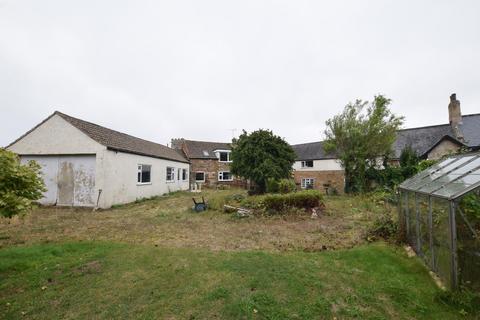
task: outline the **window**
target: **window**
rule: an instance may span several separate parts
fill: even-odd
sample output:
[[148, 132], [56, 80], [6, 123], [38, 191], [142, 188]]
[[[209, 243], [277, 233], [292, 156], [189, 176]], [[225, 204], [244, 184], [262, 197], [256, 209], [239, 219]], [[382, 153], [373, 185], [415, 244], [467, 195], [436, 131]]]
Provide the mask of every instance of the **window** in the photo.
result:
[[178, 168], [177, 175], [177, 180], [180, 181], [181, 175], [181, 170], [182, 169]]
[[187, 181], [188, 179], [188, 173], [187, 169], [182, 169], [182, 179], [183, 181]]
[[171, 167], [167, 167], [166, 170], [166, 178], [167, 182], [170, 181], [174, 181], [175, 179], [175, 168]]
[[231, 162], [230, 157], [230, 151], [220, 151], [219, 154], [219, 161], [222, 162]]
[[311, 160], [307, 161], [301, 161], [301, 167], [304, 168], [312, 168], [313, 166], [313, 161]]
[[140, 184], [144, 184], [151, 183], [151, 165], [140, 164], [142, 165], [138, 165], [137, 176], [137, 183]]
[[233, 177], [231, 173], [227, 171], [222, 171], [218, 173], [218, 180], [221, 181], [233, 181]]
[[313, 188], [314, 184], [314, 179], [312, 178], [302, 178], [301, 181], [301, 188], [308, 189]]
[[198, 182], [205, 182], [205, 172], [196, 172], [195, 175], [195, 181]]

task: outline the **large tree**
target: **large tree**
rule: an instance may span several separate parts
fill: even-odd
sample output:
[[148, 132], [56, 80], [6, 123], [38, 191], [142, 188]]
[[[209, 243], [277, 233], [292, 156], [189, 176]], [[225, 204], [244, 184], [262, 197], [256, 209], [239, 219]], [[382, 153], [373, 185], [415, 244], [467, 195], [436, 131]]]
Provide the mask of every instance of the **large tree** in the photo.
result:
[[392, 146], [396, 137], [396, 132], [403, 123], [403, 118], [393, 114], [389, 108], [391, 100], [381, 95], [377, 95], [372, 102], [358, 100], [353, 103], [349, 103], [341, 114], [335, 116], [326, 122], [327, 128], [325, 131], [326, 139], [324, 148], [328, 152], [335, 153], [338, 157], [345, 172], [345, 192], [365, 192], [367, 185], [366, 176], [365, 174], [368, 168], [375, 167], [379, 164], [379, 160], [389, 156], [392, 150]]
[[274, 135], [271, 131], [260, 129], [249, 134], [245, 131], [241, 134], [239, 138], [233, 140], [231, 157], [232, 161], [231, 170], [233, 174], [249, 179], [255, 182], [261, 192], [265, 192], [266, 180], [270, 178], [276, 179], [291, 178], [292, 166], [295, 160], [295, 153], [289, 144], [279, 136]]
[[30, 161], [26, 164], [21, 164], [17, 155], [0, 147], [0, 216], [10, 217], [30, 208], [33, 201], [39, 200], [43, 196], [42, 192], [46, 191], [44, 183], [41, 176], [40, 165], [34, 161]]

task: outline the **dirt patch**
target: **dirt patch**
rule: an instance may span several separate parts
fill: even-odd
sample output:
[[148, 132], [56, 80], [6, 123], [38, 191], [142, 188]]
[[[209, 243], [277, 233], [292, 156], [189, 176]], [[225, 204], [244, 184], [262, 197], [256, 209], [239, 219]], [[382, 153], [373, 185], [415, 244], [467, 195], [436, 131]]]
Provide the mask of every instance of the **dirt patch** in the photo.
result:
[[[321, 213], [318, 218], [312, 219], [310, 213], [282, 216], [257, 216], [241, 219], [236, 218], [232, 215], [212, 210], [200, 214], [191, 212], [191, 193], [182, 193], [134, 204], [127, 205], [113, 209], [94, 212], [90, 210], [66, 208], [39, 208], [11, 223], [0, 219], [1, 236], [0, 247], [9, 245], [66, 241], [107, 241], [150, 244], [165, 247], [206, 248], [212, 250], [244, 250], [259, 249], [273, 251], [286, 251], [293, 250], [318, 251], [352, 247], [365, 241], [365, 234], [373, 213], [360, 207], [358, 199], [344, 196], [326, 198], [326, 210]], [[231, 193], [240, 191], [221, 190], [204, 192], [205, 198]]]
[[100, 262], [96, 260], [89, 262], [82, 265], [77, 268], [74, 269], [74, 273], [77, 274], [81, 275], [90, 274], [95, 274], [100, 273], [102, 268]]

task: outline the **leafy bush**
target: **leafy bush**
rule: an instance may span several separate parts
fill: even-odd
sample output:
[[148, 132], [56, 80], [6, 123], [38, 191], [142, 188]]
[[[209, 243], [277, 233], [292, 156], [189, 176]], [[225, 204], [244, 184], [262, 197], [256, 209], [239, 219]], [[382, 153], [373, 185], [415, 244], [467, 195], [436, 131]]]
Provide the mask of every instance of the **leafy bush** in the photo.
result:
[[454, 291], [443, 291], [436, 294], [435, 300], [444, 304], [460, 310], [460, 313], [464, 316], [469, 315], [467, 314], [474, 315], [480, 313], [480, 293], [476, 293], [464, 288], [460, 290]]
[[262, 202], [263, 206], [267, 211], [277, 213], [281, 213], [290, 208], [294, 208], [307, 209], [322, 206], [323, 204], [323, 198], [319, 191], [315, 190], [308, 190], [299, 192], [286, 194], [276, 194], [268, 195], [264, 197]]
[[29, 161], [25, 166], [21, 164], [19, 159], [14, 153], [0, 148], [0, 215], [7, 217], [11, 217], [31, 208], [33, 202], [42, 198], [42, 192], [46, 191], [44, 183], [41, 177], [40, 165], [33, 161]]
[[419, 162], [416, 167], [417, 167], [417, 172], [423, 171], [424, 170], [432, 166], [438, 162], [437, 160], [430, 160], [426, 159]]
[[367, 239], [370, 241], [376, 240], [380, 238], [387, 240], [392, 239], [397, 236], [398, 232], [398, 223], [393, 218], [392, 214], [387, 212], [381, 214], [377, 216], [367, 234]]
[[273, 178], [268, 178], [266, 181], [266, 192], [269, 193], [278, 193], [279, 191], [279, 182], [277, 179]]
[[281, 179], [278, 183], [278, 192], [284, 194], [296, 191], [296, 185], [293, 179]]
[[474, 192], [468, 194], [462, 198], [459, 204], [461, 209], [466, 215], [475, 219], [480, 219], [480, 196]]

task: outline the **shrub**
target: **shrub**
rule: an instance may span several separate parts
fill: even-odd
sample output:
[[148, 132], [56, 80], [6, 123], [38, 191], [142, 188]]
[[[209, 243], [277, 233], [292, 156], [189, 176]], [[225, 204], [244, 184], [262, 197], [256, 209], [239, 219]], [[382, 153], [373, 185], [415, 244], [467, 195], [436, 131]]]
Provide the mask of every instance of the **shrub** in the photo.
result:
[[367, 236], [367, 240], [372, 241], [376, 240], [380, 238], [387, 240], [389, 240], [397, 236], [398, 228], [398, 224], [393, 218], [391, 213], [382, 213], [376, 217], [372, 226], [369, 230]]
[[290, 193], [296, 190], [296, 185], [293, 179], [281, 179], [278, 183], [278, 192], [283, 194]]
[[26, 164], [21, 164], [19, 159], [14, 153], [0, 148], [0, 215], [7, 217], [11, 217], [15, 215], [31, 208], [33, 202], [42, 198], [42, 192], [46, 191], [43, 180], [40, 175], [41, 166], [34, 161], [30, 161]]
[[464, 316], [469, 315], [467, 314], [474, 315], [480, 313], [480, 293], [474, 292], [466, 288], [461, 288], [461, 290], [451, 291], [442, 291], [436, 294], [435, 300], [444, 304], [460, 310], [460, 313]]
[[276, 179], [272, 178], [268, 178], [266, 181], [266, 192], [269, 193], [278, 193], [279, 191], [279, 181]]
[[299, 192], [286, 194], [276, 194], [268, 195], [264, 197], [262, 202], [263, 206], [267, 211], [277, 213], [281, 213], [290, 208], [308, 209], [321, 206], [323, 205], [323, 198], [319, 191], [315, 190], [307, 190]]

